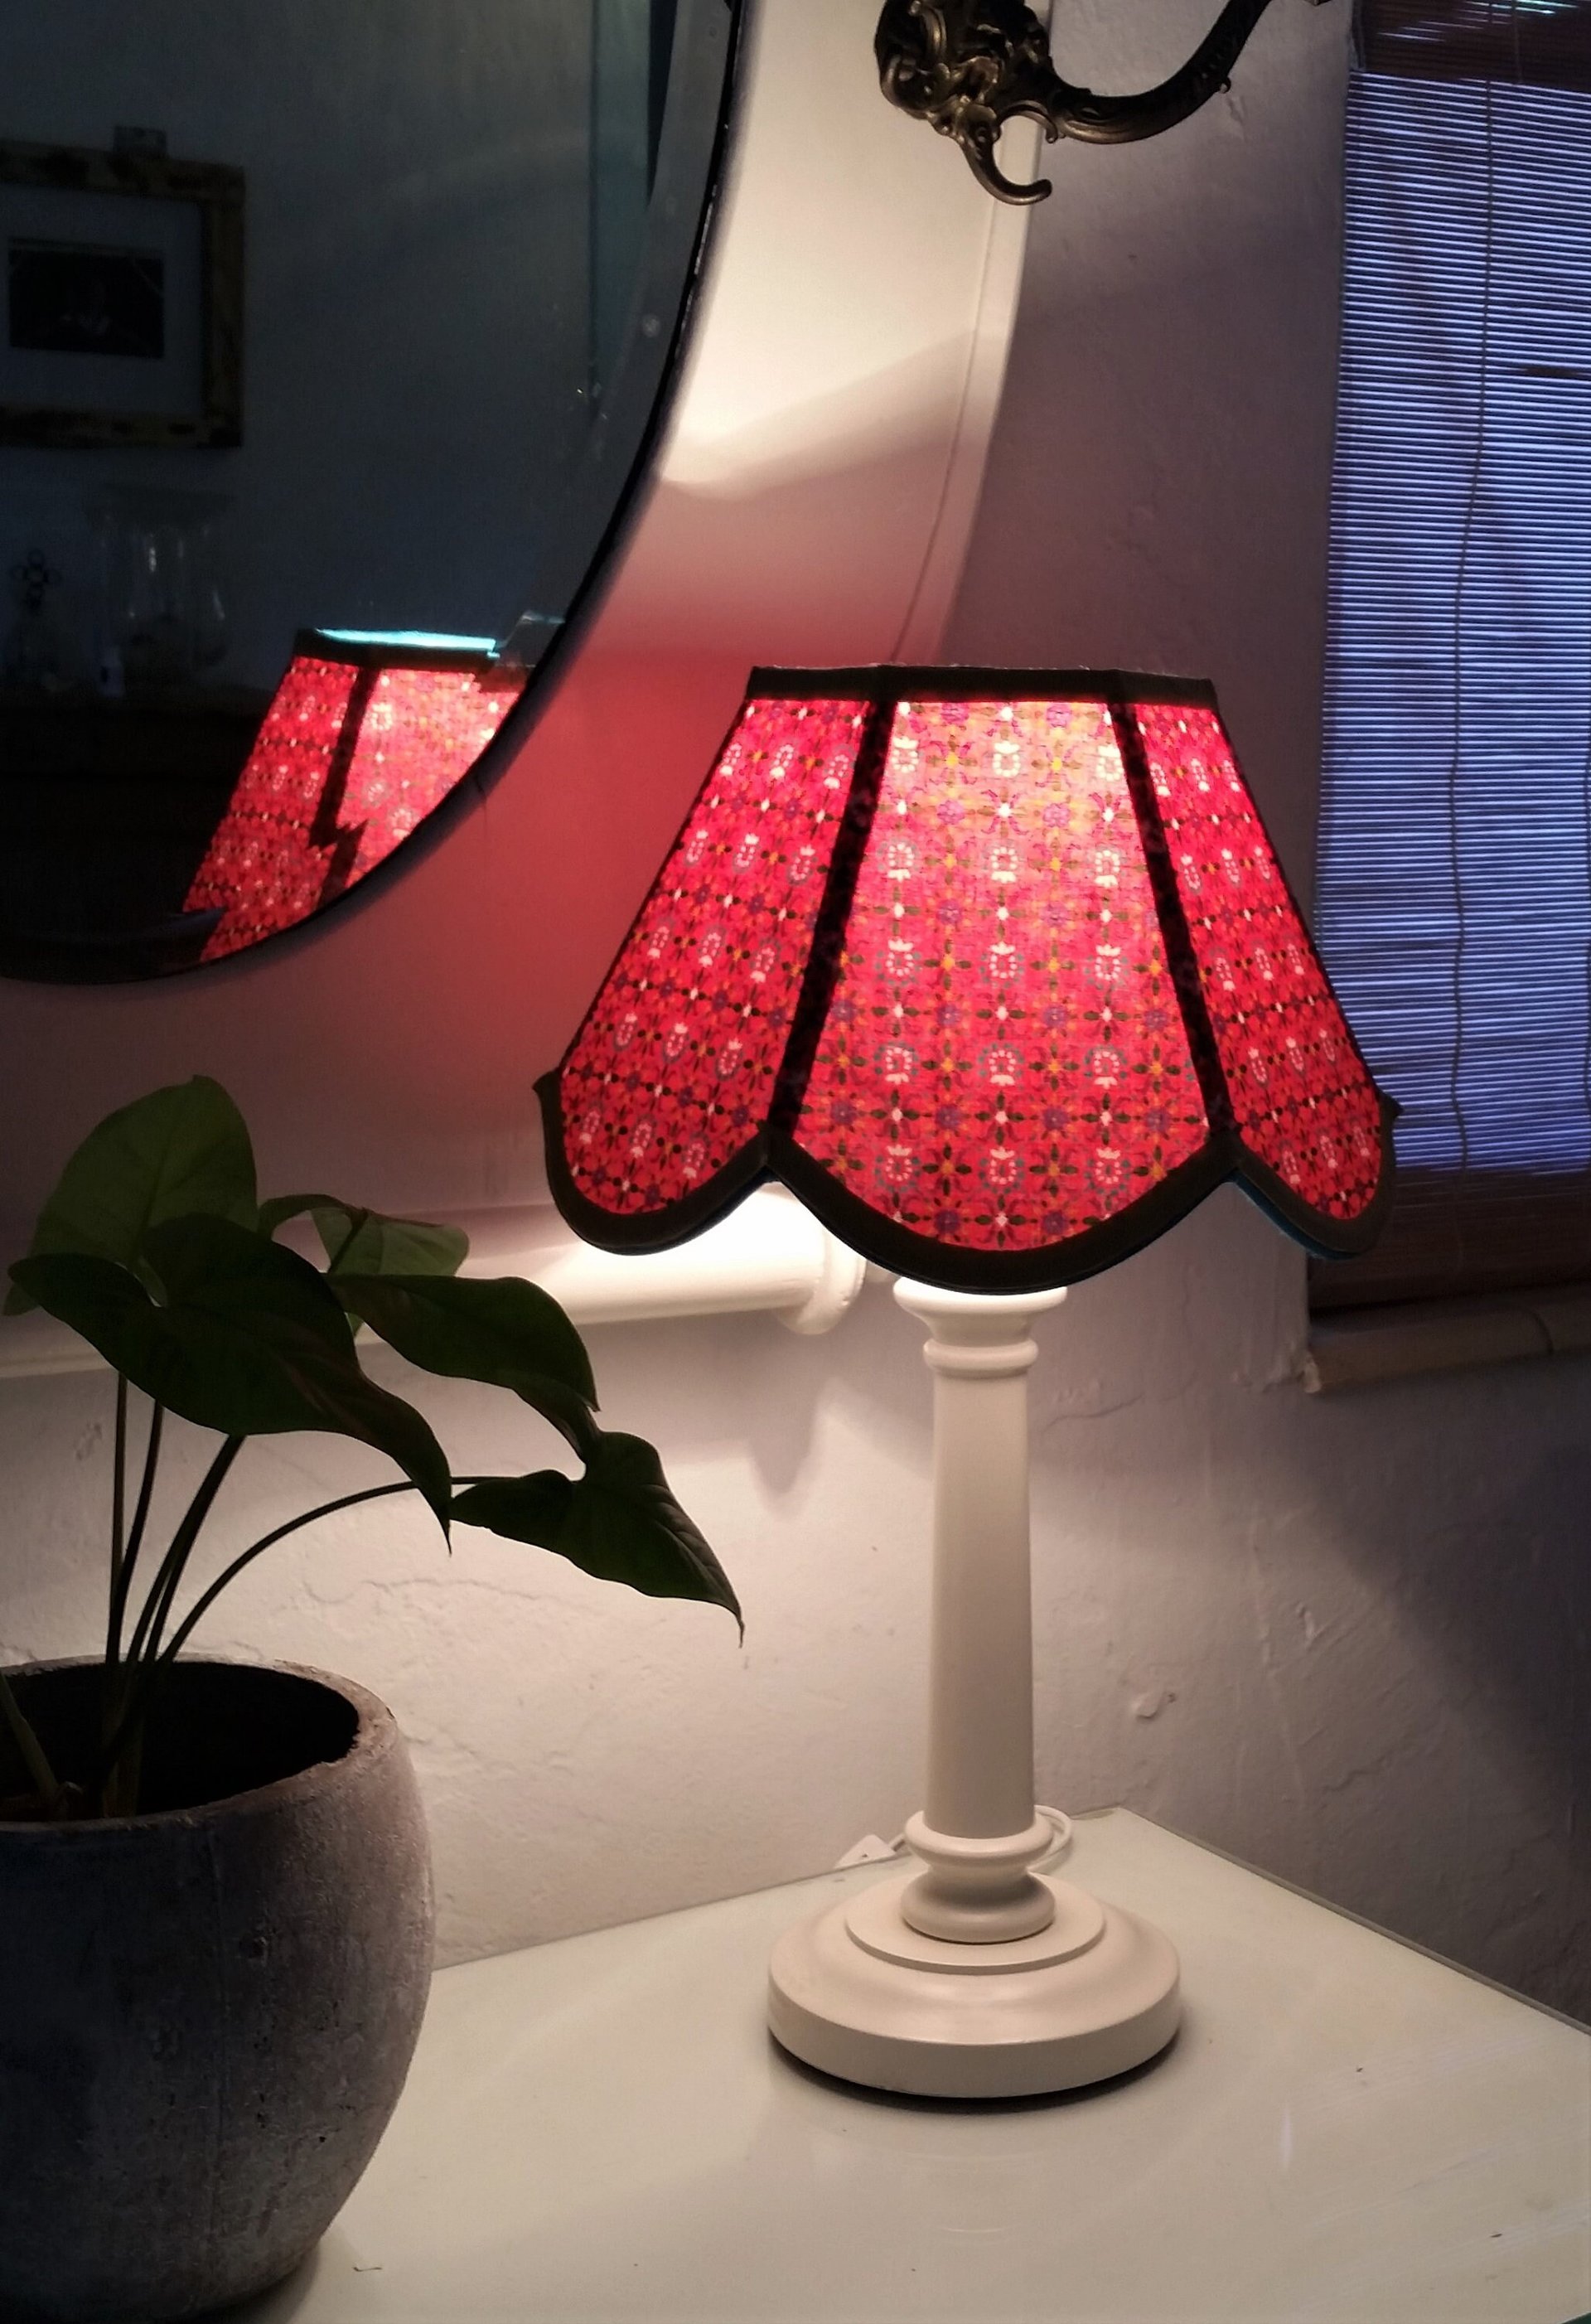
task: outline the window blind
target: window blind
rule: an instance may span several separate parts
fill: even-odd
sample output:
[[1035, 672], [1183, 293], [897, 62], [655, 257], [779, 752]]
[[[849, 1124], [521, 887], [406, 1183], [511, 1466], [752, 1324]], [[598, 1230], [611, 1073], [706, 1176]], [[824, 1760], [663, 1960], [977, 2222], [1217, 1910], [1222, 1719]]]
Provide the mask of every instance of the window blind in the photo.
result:
[[1359, 53], [1368, 70], [1448, 80], [1467, 77], [1591, 92], [1591, 42], [1586, 42], [1586, 0], [1361, 0], [1357, 19]]
[[[1316, 1270], [1317, 1306], [1591, 1277], [1591, 7], [1379, 0], [1362, 15], [1364, 54], [1399, 69], [1359, 71], [1348, 104], [1343, 344], [1332, 505], [1330, 604], [1317, 927], [1333, 979], [1378, 1078], [1404, 1108], [1398, 1132], [1401, 1190], [1383, 1243], [1366, 1259]], [[1490, 76], [1525, 15], [1555, 18], [1552, 85]]]

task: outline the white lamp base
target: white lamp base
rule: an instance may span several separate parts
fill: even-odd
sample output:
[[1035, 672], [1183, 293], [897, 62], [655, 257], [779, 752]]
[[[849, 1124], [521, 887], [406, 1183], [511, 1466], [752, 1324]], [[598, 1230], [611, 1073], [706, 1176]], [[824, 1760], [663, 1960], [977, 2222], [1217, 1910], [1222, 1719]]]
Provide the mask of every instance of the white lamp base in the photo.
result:
[[1178, 1958], [1169, 1941], [1152, 1926], [1066, 1884], [1032, 1876], [1054, 1895], [1055, 1918], [1035, 1934], [1004, 1942], [951, 1942], [921, 1933], [903, 1918], [900, 1902], [915, 1875], [880, 1884], [786, 1932], [770, 1963], [769, 2024], [778, 2042], [805, 2062], [841, 2079], [896, 2092], [952, 2098], [1016, 2098], [1081, 2088], [1140, 2066], [1164, 2048], [1176, 2030], [1180, 2013]]
[[1028, 1326], [1064, 1299], [1064, 1290], [978, 1296], [902, 1280], [896, 1300], [931, 1330], [924, 1354], [935, 1380], [933, 1605], [926, 1805], [905, 1828], [917, 1867], [790, 1932], [777, 1946], [770, 1967], [769, 2021], [777, 2041], [802, 2061], [852, 2083], [950, 2099], [1016, 2098], [1081, 2088], [1143, 2065], [1168, 2044], [1179, 2021], [1179, 1964], [1173, 1945], [1153, 1927], [1035, 1869], [1053, 1851], [1055, 1825], [1035, 1807], [1026, 1375], [1038, 1352]]

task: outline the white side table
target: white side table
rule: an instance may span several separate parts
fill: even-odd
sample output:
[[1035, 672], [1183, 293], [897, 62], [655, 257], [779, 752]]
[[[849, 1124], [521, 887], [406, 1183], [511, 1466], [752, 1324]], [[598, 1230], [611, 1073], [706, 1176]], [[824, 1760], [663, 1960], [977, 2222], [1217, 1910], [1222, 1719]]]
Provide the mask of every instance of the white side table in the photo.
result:
[[789, 2063], [764, 2030], [766, 1960], [776, 1935], [832, 1892], [880, 1877], [872, 1866], [442, 1972], [409, 2089], [377, 2161], [315, 2260], [290, 2283], [238, 2315], [253, 2324], [561, 2324], [602, 2319], [1069, 2319], [1082, 2324], [1568, 2324], [1591, 2311], [1591, 2034], [1121, 1810], [1080, 1821], [1072, 1861], [1080, 1880], [1171, 1932], [1183, 1959], [1186, 2021], [1170, 2053], [1135, 2077], [1072, 2098], [961, 2107], [856, 2093]]

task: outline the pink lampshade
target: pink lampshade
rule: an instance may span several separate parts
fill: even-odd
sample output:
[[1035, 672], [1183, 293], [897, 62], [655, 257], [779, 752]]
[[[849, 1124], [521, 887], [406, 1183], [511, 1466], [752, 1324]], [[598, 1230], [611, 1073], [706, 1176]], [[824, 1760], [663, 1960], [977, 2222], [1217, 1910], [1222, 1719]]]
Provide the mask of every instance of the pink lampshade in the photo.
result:
[[493, 660], [485, 645], [409, 644], [401, 637], [353, 641], [334, 632], [301, 635], [185, 901], [185, 910], [221, 910], [201, 957], [211, 961], [299, 923], [363, 878], [420, 824], [473, 767], [524, 687], [525, 670]]
[[1114, 673], [884, 669], [756, 672], [721, 755], [561, 1067], [539, 1083], [555, 1198], [584, 1237], [613, 1250], [655, 1250], [699, 1232], [765, 1178], [778, 1178], [850, 1246], [891, 1269], [965, 1290], [1014, 1290], [1079, 1280], [1144, 1245], [1233, 1176], [1296, 1237], [1325, 1253], [1353, 1254], [1373, 1240], [1390, 1191], [1392, 1111], [1363, 1064], [1242, 779], [1208, 685]]

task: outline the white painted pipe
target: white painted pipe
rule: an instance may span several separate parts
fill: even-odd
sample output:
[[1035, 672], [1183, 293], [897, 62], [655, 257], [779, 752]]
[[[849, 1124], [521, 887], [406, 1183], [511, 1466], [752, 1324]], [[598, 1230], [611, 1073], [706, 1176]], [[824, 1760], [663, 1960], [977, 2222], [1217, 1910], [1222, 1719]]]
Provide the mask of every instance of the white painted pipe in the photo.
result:
[[1330, 1393], [1432, 1372], [1530, 1359], [1591, 1353], [1591, 1296], [1583, 1286], [1525, 1288], [1480, 1298], [1400, 1303], [1360, 1311], [1314, 1316], [1301, 1377], [1311, 1393]]
[[[809, 1334], [832, 1329], [854, 1302], [866, 1277], [866, 1266], [782, 1189], [766, 1186], [754, 1192], [728, 1219], [677, 1250], [635, 1259], [603, 1252], [580, 1241], [548, 1206], [484, 1213], [456, 1220], [471, 1235], [471, 1251], [463, 1271], [473, 1276], [519, 1276], [537, 1283], [556, 1298], [577, 1324], [586, 1326], [735, 1313], [771, 1313], [793, 1330]], [[102, 1360], [87, 1344], [53, 1319], [36, 1314], [0, 1323], [0, 1379], [96, 1370]]]
[[471, 1235], [471, 1253], [463, 1272], [475, 1275], [519, 1274], [549, 1292], [580, 1326], [733, 1313], [771, 1312], [797, 1333], [821, 1333], [832, 1328], [860, 1293], [866, 1263], [830, 1234], [796, 1199], [779, 1187], [759, 1188], [717, 1226], [676, 1249], [643, 1257], [617, 1256], [582, 1242], [548, 1211], [533, 1213], [534, 1239], [526, 1240], [525, 1213], [489, 1213], [458, 1221]]

